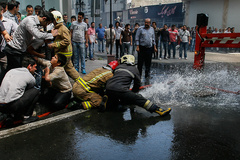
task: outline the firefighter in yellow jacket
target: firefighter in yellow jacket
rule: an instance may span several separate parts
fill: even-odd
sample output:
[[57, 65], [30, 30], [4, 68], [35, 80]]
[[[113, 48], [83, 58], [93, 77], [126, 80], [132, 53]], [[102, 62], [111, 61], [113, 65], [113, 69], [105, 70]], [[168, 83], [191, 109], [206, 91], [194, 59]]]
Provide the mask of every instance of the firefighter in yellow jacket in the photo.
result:
[[79, 74], [74, 67], [71, 60], [72, 55], [72, 51], [71, 36], [70, 32], [67, 27], [63, 24], [63, 19], [62, 14], [58, 11], [52, 11], [51, 13], [53, 14], [55, 21], [53, 22], [54, 24], [55, 29], [58, 29], [58, 34], [55, 38], [54, 42], [48, 45], [49, 48], [53, 48], [55, 53], [59, 53], [65, 55], [67, 58], [67, 62], [64, 68], [66, 72], [73, 80], [77, 81], [78, 78], [80, 78]]
[[[106, 66], [101, 67], [103, 68], [98, 68], [92, 71], [88, 74], [82, 78], [78, 78], [78, 80], [74, 83], [72, 91], [75, 98], [76, 98], [82, 101], [79, 105], [76, 101], [71, 102], [68, 107], [69, 109], [78, 108], [82, 108], [88, 110], [92, 108], [94, 108], [99, 107], [102, 102], [103, 98], [100, 94], [104, 92], [106, 83], [108, 79], [112, 78], [113, 74], [112, 71], [118, 66], [118, 62], [116, 61], [112, 61]], [[71, 107], [74, 106], [76, 107]]]

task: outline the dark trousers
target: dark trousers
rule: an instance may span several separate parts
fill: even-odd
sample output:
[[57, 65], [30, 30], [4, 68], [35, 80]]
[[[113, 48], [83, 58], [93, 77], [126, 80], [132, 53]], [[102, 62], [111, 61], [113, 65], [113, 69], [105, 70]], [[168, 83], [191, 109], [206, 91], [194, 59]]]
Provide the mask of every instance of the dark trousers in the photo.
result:
[[22, 97], [2, 107], [0, 107], [0, 112], [6, 113], [9, 114], [20, 115], [31, 116], [33, 112], [35, 105], [39, 97], [39, 90], [35, 88], [31, 88], [31, 89], [26, 90], [22, 96]]
[[154, 58], [157, 59], [158, 59], [158, 40], [155, 41], [157, 50], [156, 53], [154, 50]]
[[63, 93], [51, 88], [48, 88], [47, 94], [43, 95], [42, 99], [46, 105], [50, 107], [51, 111], [56, 111], [62, 109], [64, 109], [67, 104], [68, 104], [71, 97], [71, 91], [64, 93]]
[[107, 108], [108, 107], [115, 107], [119, 104], [124, 105], [137, 105], [141, 107], [144, 107], [145, 103], [146, 103], [147, 99], [142, 96], [143, 95], [137, 94], [131, 91], [119, 92], [115, 91], [111, 91], [107, 90], [107, 92], [106, 92], [108, 96]]
[[137, 67], [140, 73], [140, 77], [142, 74], [142, 68], [144, 63], [145, 65], [145, 78], [149, 77], [151, 64], [152, 60], [152, 54], [154, 50], [153, 51], [153, 47], [149, 48], [143, 47], [145, 46], [139, 46], [140, 52], [138, 54], [138, 62]]
[[164, 58], [167, 58], [168, 42], [161, 41], [161, 47], [162, 45], [163, 49], [160, 50], [160, 59], [162, 56], [162, 50], [164, 49]]
[[[122, 53], [122, 48], [120, 44], [120, 40], [116, 40], [116, 58], [117, 58], [121, 58], [123, 56]], [[119, 57], [119, 53], [118, 55], [119, 52], [118, 51], [119, 49], [117, 48], [120, 48], [120, 57]]]

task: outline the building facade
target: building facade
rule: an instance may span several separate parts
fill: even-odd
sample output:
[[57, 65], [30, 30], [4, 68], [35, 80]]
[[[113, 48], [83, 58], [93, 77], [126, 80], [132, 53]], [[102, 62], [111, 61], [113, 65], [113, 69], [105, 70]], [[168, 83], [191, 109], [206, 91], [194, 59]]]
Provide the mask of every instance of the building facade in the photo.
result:
[[209, 17], [208, 26], [213, 28], [219, 28], [223, 29], [227, 27], [235, 27], [235, 32], [240, 32], [240, 20], [239, 11], [240, 1], [238, 0], [210, 0], [212, 1], [206, 0], [183, 0], [185, 11], [185, 24], [189, 26], [195, 26], [196, 22], [197, 14], [202, 13], [208, 14]]

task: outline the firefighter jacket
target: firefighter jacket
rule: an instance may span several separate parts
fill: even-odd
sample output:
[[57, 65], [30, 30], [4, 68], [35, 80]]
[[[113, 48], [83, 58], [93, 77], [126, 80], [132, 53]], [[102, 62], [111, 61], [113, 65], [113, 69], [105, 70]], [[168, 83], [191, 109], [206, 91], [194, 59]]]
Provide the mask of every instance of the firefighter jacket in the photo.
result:
[[82, 78], [79, 77], [73, 86], [73, 95], [79, 99], [83, 101], [82, 104], [85, 110], [86, 109], [90, 109], [93, 107], [98, 107], [102, 101], [102, 97], [98, 94], [103, 93], [106, 83], [113, 75], [112, 71], [102, 68], [97, 68]]
[[140, 73], [136, 67], [136, 66], [125, 64], [119, 64], [114, 71], [114, 76], [110, 79], [108, 80], [106, 85], [106, 89], [110, 91], [124, 92], [129, 91], [130, 87], [131, 84], [134, 79], [134, 85], [132, 91], [134, 92], [138, 92], [141, 85]]
[[55, 38], [54, 43], [53, 41], [52, 45], [54, 49], [55, 53], [59, 53], [63, 54], [67, 57], [73, 56], [72, 55], [72, 51], [71, 36], [70, 32], [66, 26], [64, 25], [62, 24], [64, 23], [60, 23], [55, 26], [55, 29], [58, 29], [58, 34]]

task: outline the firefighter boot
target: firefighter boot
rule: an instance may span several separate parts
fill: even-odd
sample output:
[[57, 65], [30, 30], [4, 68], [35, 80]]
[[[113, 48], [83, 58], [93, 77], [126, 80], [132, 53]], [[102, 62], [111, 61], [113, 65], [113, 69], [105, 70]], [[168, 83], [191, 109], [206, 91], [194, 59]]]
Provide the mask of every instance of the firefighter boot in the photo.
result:
[[169, 108], [165, 110], [161, 108], [154, 104], [149, 108], [148, 112], [149, 110], [151, 113], [154, 112], [158, 113], [160, 116], [164, 116], [169, 114], [171, 112], [171, 108]]
[[106, 96], [105, 94], [102, 99], [102, 101], [99, 107], [99, 112], [104, 112], [106, 110], [106, 106], [108, 98], [107, 94]]

